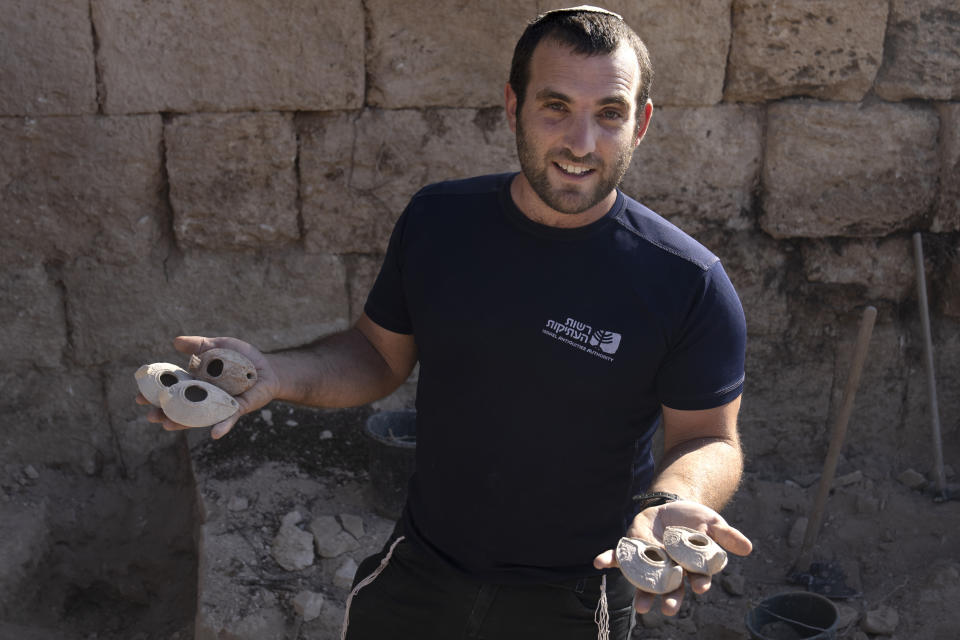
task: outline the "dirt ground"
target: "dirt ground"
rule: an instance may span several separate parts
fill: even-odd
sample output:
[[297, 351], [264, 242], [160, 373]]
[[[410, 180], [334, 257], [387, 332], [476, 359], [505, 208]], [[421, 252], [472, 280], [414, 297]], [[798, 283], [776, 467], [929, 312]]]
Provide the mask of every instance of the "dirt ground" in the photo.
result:
[[[158, 453], [151, 477], [136, 481], [71, 475], [45, 468], [11, 482], [12, 469], [2, 485], [2, 507], [44, 505], [50, 540], [19, 591], [0, 608], [0, 640], [43, 638], [74, 640], [186, 640], [193, 637], [197, 597], [197, 561], [193, 481], [185, 445]], [[911, 489], [897, 477], [904, 471], [857, 458], [841, 461], [812, 560], [842, 570], [842, 583], [852, 591], [851, 597], [835, 600], [842, 612], [838, 638], [889, 637], [912, 640], [946, 640], [956, 638], [960, 622], [960, 537], [960, 501], [934, 502], [928, 488]], [[318, 481], [334, 500], [353, 500], [353, 509], [367, 524], [367, 535], [356, 555], [382, 544], [390, 525], [361, 498], [368, 479], [364, 438], [358, 433], [368, 411], [319, 413], [280, 407], [268, 414], [248, 416], [225, 441], [202, 443], [190, 453], [200, 482], [214, 478], [226, 496], [231, 485], [261, 499], [245, 512], [231, 514], [233, 525], [261, 538], [265, 551], [292, 502], [275, 472], [259, 475], [254, 471], [279, 462], [289, 469], [290, 482]], [[723, 515], [753, 540], [756, 550], [747, 558], [733, 557], [706, 596], [688, 596], [678, 617], [668, 618], [655, 613], [642, 616], [633, 638], [729, 640], [749, 637], [743, 618], [767, 596], [805, 588], [788, 578], [799, 553], [797, 543], [817, 491], [820, 468], [812, 468], [801, 477], [785, 477], [774, 460], [749, 460], [742, 487]], [[321, 639], [332, 633], [346, 590], [331, 584], [314, 585], [327, 596], [329, 617], [323, 631], [298, 623], [289, 602], [303, 578], [283, 573], [264, 550], [258, 571], [267, 590], [274, 590], [289, 619], [288, 638]], [[883, 614], [893, 630], [884, 636], [864, 631], [866, 613]], [[310, 580], [327, 580], [332, 572], [315, 570]]]

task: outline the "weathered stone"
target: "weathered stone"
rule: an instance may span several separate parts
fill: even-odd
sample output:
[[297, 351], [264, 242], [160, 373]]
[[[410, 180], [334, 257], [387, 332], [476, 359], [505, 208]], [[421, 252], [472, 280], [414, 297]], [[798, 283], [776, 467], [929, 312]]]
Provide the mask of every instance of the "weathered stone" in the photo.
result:
[[97, 113], [97, 103], [93, 39], [89, 24], [89, 5], [87, 0], [66, 0], [59, 2], [40, 3], [20, 0], [3, 4], [3, 19], [0, 23], [0, 91], [0, 115], [60, 115]]
[[733, 596], [743, 596], [745, 593], [745, 578], [739, 574], [733, 574], [729, 575], [724, 575], [721, 580], [721, 586], [726, 593]]
[[82, 370], [70, 369], [43, 370], [23, 369], [0, 371], [0, 424], [4, 425], [0, 439], [0, 464], [9, 463], [62, 466], [79, 471], [90, 456], [96, 454], [102, 459], [115, 462], [116, 456], [115, 440], [105, 410], [100, 377]]
[[799, 548], [803, 541], [809, 521], [807, 517], [801, 516], [794, 521], [787, 538], [788, 547]]
[[147, 254], [160, 238], [161, 146], [162, 125], [160, 116], [113, 117], [89, 117], [0, 119], [0, 181], [3, 197], [0, 219], [4, 232], [0, 238], [0, 263], [32, 264], [46, 260], [66, 261], [79, 255], [91, 255], [108, 264], [128, 264]]
[[751, 337], [760, 336], [782, 336], [790, 321], [787, 304], [786, 281], [788, 258], [781, 247], [764, 234], [755, 232], [739, 232], [732, 234], [713, 231], [697, 234], [697, 238], [718, 255], [740, 298], [746, 318], [748, 333]]
[[85, 259], [65, 271], [75, 358], [87, 363], [165, 361], [181, 357], [169, 346], [176, 335], [234, 335], [266, 351], [301, 345], [348, 326], [344, 268], [338, 258], [329, 255], [293, 253], [251, 258], [236, 254], [186, 254], [182, 260], [168, 260], [166, 264], [144, 263], [125, 269], [107, 267]]
[[98, 59], [105, 88], [105, 110], [110, 113], [264, 110], [328, 110], [360, 107], [364, 92], [364, 23], [362, 4], [348, 0], [327, 1], [322, 7], [310, 0], [290, 0], [280, 11], [270, 2], [214, 0], [200, 3], [182, 0], [160, 3], [129, 3], [122, 0], [93, 0], [90, 7], [99, 41]]
[[860, 612], [855, 608], [839, 603], [835, 602], [838, 614], [837, 623], [836, 627], [840, 630], [847, 629], [856, 624], [860, 617]]
[[899, 615], [896, 610], [891, 607], [885, 606], [881, 606], [866, 613], [861, 621], [861, 629], [867, 633], [877, 635], [893, 635], [899, 622]]
[[166, 126], [165, 133], [171, 204], [174, 212], [174, 229], [179, 246], [207, 248], [213, 250], [270, 248], [298, 239], [296, 158], [297, 150], [291, 116], [275, 113], [257, 114], [198, 114], [176, 118]]
[[752, 225], [748, 213], [752, 205], [752, 195], [757, 186], [762, 150], [761, 111], [751, 106], [723, 105], [711, 108], [666, 108], [654, 111], [649, 130], [635, 153], [632, 164], [623, 182], [624, 191], [690, 233], [714, 226], [733, 229], [745, 229]]
[[330, 515], [316, 517], [310, 524], [310, 529], [313, 534], [316, 545], [317, 553], [324, 558], [335, 558], [360, 547], [354, 536], [344, 530], [335, 517]]
[[538, 13], [535, 0], [498, 0], [482, 3], [465, 3], [458, 0], [437, 0], [433, 2], [398, 3], [391, 0], [368, 0], [365, 4], [370, 19], [366, 61], [369, 80], [367, 99], [369, 105], [388, 108], [435, 106], [456, 107], [480, 107], [502, 105], [504, 84], [507, 79], [514, 45], [528, 22]]
[[927, 483], [927, 479], [920, 473], [913, 469], [908, 468], [897, 475], [897, 479], [900, 483], [909, 488], [915, 490], [923, 488]]
[[763, 174], [766, 195], [761, 220], [762, 228], [775, 237], [880, 236], [915, 225], [930, 208], [936, 195], [938, 117], [932, 109], [886, 104], [865, 106], [789, 101], [770, 106], [768, 113], [767, 150]]
[[887, 2], [840, 3], [829, 0], [733, 0], [733, 34], [729, 61], [725, 99], [731, 101], [762, 101], [797, 95], [805, 95], [827, 100], [859, 101], [870, 88], [881, 62], [888, 9]]
[[939, 206], [930, 226], [932, 232], [945, 232], [960, 231], [960, 103], [940, 105], [939, 110], [941, 119], [940, 140], [941, 161]]
[[344, 530], [351, 534], [355, 538], [360, 539], [364, 534], [364, 522], [362, 517], [354, 514], [341, 514], [339, 518]]
[[358, 567], [355, 561], [351, 557], [347, 557], [334, 574], [333, 581], [336, 586], [346, 589], [350, 587]]
[[868, 239], [829, 243], [823, 242], [805, 244], [802, 251], [805, 275], [809, 281], [836, 284], [860, 285], [866, 287], [866, 295], [871, 298], [881, 298], [899, 302], [912, 295], [915, 288], [915, 269], [913, 264], [912, 245], [909, 237], [900, 236], [878, 240]]
[[295, 571], [303, 569], [313, 564], [314, 560], [313, 535], [296, 526], [300, 521], [302, 517], [298, 512], [291, 512], [284, 517], [280, 528], [272, 543], [271, 550], [271, 555], [281, 567], [288, 571]]
[[0, 299], [3, 303], [0, 307], [0, 361], [10, 370], [26, 367], [56, 367], [60, 365], [66, 344], [66, 328], [62, 296], [56, 284], [41, 265], [21, 268], [13, 267], [3, 269], [0, 276]]
[[960, 98], [960, 8], [955, 0], [892, 0], [883, 63], [876, 81], [876, 93], [885, 100], [904, 100], [914, 98], [945, 100]]
[[353, 323], [363, 313], [366, 300], [379, 273], [384, 257], [380, 255], [366, 255], [354, 254], [343, 257], [346, 269], [350, 307], [350, 318]]
[[318, 618], [322, 610], [325, 600], [324, 594], [304, 590], [299, 592], [292, 600], [294, 611], [307, 622]]
[[604, 3], [604, 7], [621, 14], [626, 22], [631, 25], [648, 47], [654, 71], [654, 78], [651, 96], [655, 105], [699, 106], [716, 104], [721, 101], [731, 35], [730, 16], [731, 0], [693, 0], [683, 3], [666, 0], [649, 0], [641, 3], [629, 0], [616, 0]]
[[301, 140], [301, 198], [308, 249], [338, 253], [384, 253], [393, 226], [411, 196], [428, 183], [488, 173], [509, 171], [518, 168], [514, 141], [501, 109], [471, 110], [432, 109], [423, 111], [405, 110], [393, 111], [367, 110], [353, 123], [354, 116], [343, 114], [308, 117], [299, 121]]

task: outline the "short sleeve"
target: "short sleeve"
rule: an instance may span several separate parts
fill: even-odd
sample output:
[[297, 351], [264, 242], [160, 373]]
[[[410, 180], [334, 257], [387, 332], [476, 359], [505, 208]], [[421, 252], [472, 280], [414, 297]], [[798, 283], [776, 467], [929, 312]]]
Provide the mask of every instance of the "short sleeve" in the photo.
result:
[[663, 405], [680, 410], [699, 410], [717, 407], [734, 400], [743, 391], [746, 336], [746, 323], [741, 303], [731, 282], [718, 260], [706, 271], [673, 337], [668, 354], [658, 370], [656, 386], [659, 399]]
[[385, 257], [379, 273], [365, 303], [364, 310], [366, 314], [373, 322], [390, 331], [403, 334], [413, 334], [413, 329], [406, 301], [402, 277], [404, 233], [409, 213], [409, 208], [399, 218], [392, 232]]

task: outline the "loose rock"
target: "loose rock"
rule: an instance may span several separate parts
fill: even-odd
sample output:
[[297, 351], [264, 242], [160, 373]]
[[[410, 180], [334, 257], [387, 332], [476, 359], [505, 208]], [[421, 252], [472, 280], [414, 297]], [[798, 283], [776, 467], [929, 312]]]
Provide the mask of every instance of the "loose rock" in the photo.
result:
[[348, 588], [351, 586], [358, 567], [356, 563], [352, 558], [348, 557], [339, 568], [334, 575], [334, 584], [343, 588]]
[[742, 575], [735, 574], [733, 575], [724, 575], [721, 581], [721, 585], [724, 591], [730, 595], [737, 596], [742, 596], [745, 592], [745, 580]]
[[804, 516], [800, 516], [794, 523], [789, 533], [787, 541], [789, 546], [795, 548], [801, 546], [808, 524], [808, 518]]
[[898, 481], [909, 488], [915, 490], [921, 489], [927, 484], [927, 480], [922, 474], [911, 468], [909, 468], [902, 472], [897, 476]]
[[344, 529], [353, 536], [358, 539], [364, 535], [364, 523], [362, 517], [351, 514], [340, 514], [340, 521]]
[[861, 623], [861, 629], [867, 633], [871, 634], [888, 636], [893, 634], [899, 622], [899, 615], [895, 609], [886, 606], [882, 606], [867, 613]]
[[314, 535], [317, 551], [320, 556], [326, 558], [335, 558], [345, 553], [360, 548], [356, 538], [345, 530], [334, 516], [325, 515], [316, 518], [310, 523], [310, 528]]
[[296, 525], [303, 519], [299, 512], [291, 512], [284, 517], [279, 531], [273, 542], [271, 553], [274, 558], [281, 567], [289, 571], [296, 571], [312, 565], [314, 561], [313, 536], [308, 532], [301, 530]]
[[323, 594], [305, 590], [298, 593], [294, 598], [292, 602], [295, 612], [303, 618], [307, 622], [316, 619], [320, 614], [324, 604], [325, 598]]

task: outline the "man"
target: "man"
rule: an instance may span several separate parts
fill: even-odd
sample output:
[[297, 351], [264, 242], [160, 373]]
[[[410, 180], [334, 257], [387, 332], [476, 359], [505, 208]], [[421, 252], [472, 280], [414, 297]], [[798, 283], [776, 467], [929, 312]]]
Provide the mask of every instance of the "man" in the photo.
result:
[[[530, 24], [517, 45], [505, 96], [507, 119], [516, 136], [522, 172], [432, 185], [415, 195], [396, 225], [381, 271], [356, 326], [305, 349], [264, 355], [235, 338], [180, 337], [175, 346], [188, 354], [222, 346], [246, 353], [259, 368], [259, 384], [238, 398], [244, 414], [276, 399], [329, 408], [357, 405], [385, 396], [402, 383], [419, 359], [417, 467], [404, 513], [384, 551], [361, 564], [347, 610], [344, 633], [350, 638], [587, 638], [610, 630], [612, 638], [627, 638], [631, 611], [648, 612], [655, 597], [634, 590], [617, 570], [612, 548], [622, 534], [657, 541], [667, 525], [679, 524], [702, 530], [734, 554], [750, 553], [750, 541], [716, 514], [736, 489], [743, 466], [736, 425], [742, 387], [745, 329], [740, 302], [715, 256], [677, 229], [616, 189], [653, 113], [648, 94], [652, 73], [645, 47], [619, 16], [596, 8], [582, 7], [546, 13]], [[662, 421], [665, 455], [654, 473], [650, 440]], [[661, 611], [675, 615], [683, 597], [683, 587], [662, 597]], [[710, 577], [687, 575], [694, 593], [708, 590]], [[214, 439], [227, 434], [236, 416], [213, 427]], [[180, 429], [155, 411], [149, 418]], [[632, 500], [636, 486], [649, 491]]]

